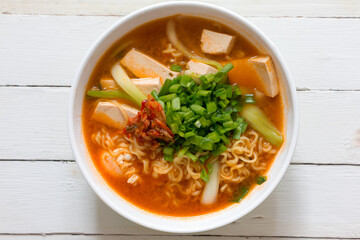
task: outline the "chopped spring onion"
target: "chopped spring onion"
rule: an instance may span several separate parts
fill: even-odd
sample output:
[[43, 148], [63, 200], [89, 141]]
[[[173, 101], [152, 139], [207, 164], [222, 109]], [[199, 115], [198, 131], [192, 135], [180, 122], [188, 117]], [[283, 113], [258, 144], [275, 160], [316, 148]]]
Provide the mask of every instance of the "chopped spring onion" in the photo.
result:
[[259, 185], [263, 184], [267, 179], [266, 176], [257, 176], [256, 179], [256, 183]]
[[198, 159], [195, 155], [188, 151], [187, 151], [185, 155], [187, 155], [192, 161], [196, 162]]
[[175, 110], [180, 110], [180, 98], [178, 97], [176, 97], [172, 99], [172, 110], [177, 111]]
[[206, 109], [208, 113], [212, 113], [216, 112], [217, 108], [217, 106], [215, 102], [211, 101], [211, 102], [206, 103]]
[[116, 82], [129, 96], [133, 98], [136, 104], [141, 106], [141, 102], [147, 98], [136, 86], [130, 79], [123, 68], [118, 64], [116, 63], [111, 69], [111, 73], [113, 77]]
[[232, 67], [234, 67], [232, 63], [229, 63], [227, 64], [218, 72], [227, 73], [232, 69], [234, 68]]
[[159, 100], [158, 93], [157, 94], [156, 90], [153, 90], [151, 93], [151, 94], [154, 98], [157, 102]]
[[164, 155], [173, 155], [174, 151], [174, 148], [172, 147], [166, 146], [168, 147], [165, 147], [163, 151]]
[[199, 160], [203, 165], [205, 162], [209, 157], [209, 155], [204, 155], [206, 156], [201, 156], [199, 159]]
[[245, 122], [243, 118], [238, 118], [238, 123], [240, 124], [235, 130], [233, 134], [233, 138], [238, 140], [239, 139], [240, 139], [241, 134], [243, 134], [246, 130], [247, 127], [247, 123]]
[[237, 192], [236, 191], [233, 197], [232, 202], [239, 202], [246, 196], [249, 191], [249, 188], [245, 187], [240, 187], [242, 188], [239, 188]]
[[227, 148], [225, 145], [221, 144], [213, 151], [212, 150], [212, 154], [213, 156], [217, 156], [219, 155], [228, 149]]
[[206, 173], [205, 169], [202, 169], [200, 176], [201, 179], [207, 183], [209, 180], [209, 176], [207, 172]]
[[176, 99], [176, 94], [169, 94], [167, 95], [161, 96], [158, 98], [164, 102], [167, 102], [172, 101], [175, 97]]
[[173, 71], [177, 72], [181, 72], [182, 70], [181, 66], [173, 64], [174, 65], [171, 65], [170, 69]]
[[[232, 64], [226, 64], [223, 69], [214, 74], [208, 74], [200, 76], [198, 84], [191, 76], [184, 74], [178, 76], [171, 80], [166, 80], [158, 95], [153, 94], [163, 106], [165, 112], [167, 124], [174, 134], [174, 141], [170, 146], [176, 146], [176, 150], [173, 155], [186, 155], [194, 161], [198, 161], [203, 164], [210, 157], [217, 157], [226, 150], [232, 139], [240, 139], [241, 135], [246, 131], [248, 123], [252, 123], [252, 127], [256, 130], [259, 129], [254, 125], [258, 122], [253, 121], [252, 114], [248, 114], [247, 105], [256, 106], [252, 104], [245, 103], [253, 103], [252, 95], [243, 95], [238, 85], [231, 85], [226, 83], [227, 76], [227, 72], [233, 68]], [[197, 157], [193, 154], [199, 152], [207, 153], [205, 158], [201, 156]], [[202, 176], [206, 177], [205, 172]], [[261, 130], [257, 131], [262, 134]]]
[[173, 160], [173, 155], [164, 155], [164, 160], [167, 161], [172, 162]]
[[162, 86], [162, 89], [161, 87], [159, 94], [158, 92], [158, 96], [162, 96], [166, 94], [164, 93], [168, 93], [166, 92], [168, 91], [172, 81], [170, 79], [166, 79], [166, 80]]
[[206, 109], [196, 104], [192, 104], [190, 107], [190, 109], [194, 112], [199, 115], [204, 115], [206, 113]]
[[169, 87], [169, 91], [170, 93], [174, 93], [181, 92], [181, 90], [182, 88], [180, 84], [174, 84]]
[[281, 146], [283, 142], [283, 138], [281, 134], [275, 127], [267, 118], [266, 116], [260, 108], [253, 104], [246, 104], [243, 108], [241, 113], [244, 118], [250, 125], [253, 128], [261, 134], [267, 141], [276, 146], [279, 147]]
[[180, 157], [184, 156], [187, 152], [189, 148], [189, 146], [185, 146], [181, 149], [180, 150], [178, 153], [179, 158]]

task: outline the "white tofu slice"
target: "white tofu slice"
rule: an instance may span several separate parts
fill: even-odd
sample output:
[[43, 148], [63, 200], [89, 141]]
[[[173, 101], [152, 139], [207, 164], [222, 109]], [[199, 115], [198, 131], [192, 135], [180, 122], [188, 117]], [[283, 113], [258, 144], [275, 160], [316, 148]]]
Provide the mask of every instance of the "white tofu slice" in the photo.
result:
[[202, 32], [201, 41], [201, 48], [204, 53], [217, 55], [215, 54], [229, 54], [231, 51], [234, 45], [235, 41], [235, 36], [214, 32], [206, 29], [205, 28]]
[[217, 69], [214, 68], [206, 64], [192, 60], [187, 63], [187, 68], [188, 68], [190, 72], [200, 75], [203, 75], [213, 73], [217, 73]]
[[131, 79], [136, 86], [147, 96], [147, 95], [151, 94], [152, 91], [155, 90], [158, 92], [159, 92], [161, 88], [161, 84], [160, 79], [159, 77], [155, 78], [147, 78]]
[[121, 107], [126, 115], [129, 117], [127, 118], [132, 118], [136, 116], [139, 111], [139, 110], [136, 109], [128, 105], [124, 104], [122, 104]]
[[257, 56], [259, 57], [250, 58], [248, 61], [253, 67], [259, 76], [263, 83], [265, 89], [263, 90], [265, 95], [268, 96], [273, 97], [277, 95], [279, 91], [279, 89], [276, 71], [270, 56]]
[[100, 84], [102, 89], [105, 90], [119, 90], [119, 86], [117, 84], [112, 78], [108, 77], [103, 77], [102, 79], [101, 77]]
[[140, 78], [154, 78], [159, 77], [162, 83], [167, 79], [172, 79], [179, 75], [179, 73], [172, 71], [165, 66], [146, 55], [136, 50], [132, 49], [125, 56], [120, 62], [123, 65], [135, 75]]
[[123, 129], [126, 125], [128, 121], [129, 118], [132, 118], [136, 116], [139, 111], [139, 110], [130, 106], [126, 104], [119, 104], [111, 102], [99, 102], [95, 108], [92, 118], [94, 120], [102, 123], [108, 126], [120, 129]]
[[103, 102], [99, 101], [97, 105], [92, 116], [92, 119], [96, 121], [100, 122], [108, 126], [120, 129], [124, 128], [127, 123], [128, 119], [128, 117], [124, 112], [123, 108], [121, 108], [119, 104], [114, 103], [110, 102]]

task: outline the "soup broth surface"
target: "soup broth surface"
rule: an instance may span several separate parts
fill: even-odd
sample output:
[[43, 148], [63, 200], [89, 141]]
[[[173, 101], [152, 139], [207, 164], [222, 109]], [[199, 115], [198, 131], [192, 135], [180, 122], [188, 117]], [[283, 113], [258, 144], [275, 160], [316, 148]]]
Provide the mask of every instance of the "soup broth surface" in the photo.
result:
[[[112, 174], [102, 165], [102, 156], [104, 149], [93, 140], [94, 134], [100, 131], [104, 125], [91, 119], [97, 99], [85, 96], [83, 106], [82, 119], [83, 131], [87, 147], [95, 166], [109, 185], [123, 198], [142, 209], [157, 214], [175, 216], [193, 216], [221, 210], [231, 204], [232, 194], [219, 191], [216, 203], [209, 205], [200, 204], [199, 198], [185, 197], [179, 194], [177, 204], [169, 203], [169, 198], [166, 194], [165, 185], [169, 181], [166, 175], [160, 175], [157, 179], [148, 173], [140, 172], [141, 182], [136, 185], [128, 184], [128, 178]], [[178, 15], [173, 18], [176, 24], [176, 31], [180, 41], [195, 53], [220, 62], [224, 64], [233, 60], [257, 56], [263, 54], [254, 46], [230, 27], [214, 21], [202, 18]], [[111, 77], [110, 68], [117, 62], [123, 58], [126, 53], [132, 49], [138, 50], [168, 67], [173, 63], [185, 66], [189, 59], [184, 56], [175, 58], [170, 54], [164, 54], [163, 51], [169, 47], [169, 41], [166, 32], [166, 25], [170, 18], [162, 18], [137, 27], [113, 44], [98, 62], [87, 84], [87, 90], [98, 87], [100, 79], [105, 76]], [[229, 55], [209, 55], [201, 53], [200, 40], [203, 28], [214, 31], [236, 36], [235, 46]], [[283, 132], [284, 125], [283, 100], [280, 92], [275, 98], [265, 97], [257, 104], [279, 131]], [[249, 177], [240, 183], [229, 183], [229, 188], [240, 188], [246, 185], [251, 191], [256, 185], [256, 176], [265, 176], [277, 154], [263, 154], [260, 161], [266, 168], [259, 170], [250, 169]], [[107, 128], [111, 135], [122, 134], [118, 129]], [[125, 103], [136, 108], [132, 102], [116, 99], [120, 103]], [[242, 90], [248, 93], [255, 93], [255, 89], [247, 88]], [[138, 161], [134, 166], [142, 169], [142, 162]], [[131, 72], [127, 71], [130, 78], [137, 78]], [[185, 180], [179, 183], [185, 185], [189, 182]], [[248, 126], [248, 131], [252, 130]]]

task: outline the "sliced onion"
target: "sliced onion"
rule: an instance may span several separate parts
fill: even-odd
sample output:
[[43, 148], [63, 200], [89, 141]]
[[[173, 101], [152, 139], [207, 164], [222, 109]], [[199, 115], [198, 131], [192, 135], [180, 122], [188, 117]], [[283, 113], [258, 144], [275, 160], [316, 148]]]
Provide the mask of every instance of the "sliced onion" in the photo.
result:
[[110, 58], [111, 59], [113, 58], [122, 51], [126, 49], [124, 48], [127, 48], [132, 42], [133, 41], [128, 41], [124, 43], [119, 46], [111, 53]]
[[184, 46], [182, 42], [180, 42], [177, 36], [175, 29], [175, 24], [173, 20], [169, 20], [167, 24], [167, 35], [172, 45], [185, 55], [185, 56], [189, 58], [209, 65], [217, 67], [218, 70], [222, 69], [222, 65], [220, 63], [213, 60], [202, 57], [199, 56], [194, 53], [193, 53], [185, 46]]
[[202, 63], [210, 65], [215, 67], [219, 70], [221, 70], [223, 67], [219, 62], [205, 58], [193, 58], [193, 60], [195, 60], [199, 62], [203, 62]]
[[215, 203], [217, 199], [218, 189], [219, 189], [220, 177], [220, 171], [219, 162], [217, 159], [214, 163], [213, 161], [213, 168], [212, 172], [209, 176], [209, 181], [206, 183], [205, 188], [202, 195], [201, 202], [201, 203], [206, 205]]

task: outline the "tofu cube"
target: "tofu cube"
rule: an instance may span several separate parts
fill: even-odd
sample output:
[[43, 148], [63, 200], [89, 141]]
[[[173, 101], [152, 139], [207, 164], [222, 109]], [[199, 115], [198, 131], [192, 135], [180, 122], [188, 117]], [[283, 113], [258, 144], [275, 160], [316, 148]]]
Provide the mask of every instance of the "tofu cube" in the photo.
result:
[[152, 94], [150, 93], [154, 90], [156, 90], [158, 92], [160, 91], [161, 87], [161, 82], [159, 77], [155, 78], [147, 78], [131, 79], [136, 86], [146, 95]]
[[153, 59], [146, 55], [136, 50], [132, 49], [125, 56], [120, 62], [124, 66], [129, 70], [136, 76], [140, 78], [154, 78], [159, 77], [162, 83], [167, 79], [172, 79], [178, 76], [180, 73], [172, 71], [162, 64]]
[[229, 54], [231, 51], [235, 43], [235, 36], [219, 33], [212, 31], [204, 29], [202, 32], [201, 41], [201, 48], [204, 53], [217, 55], [220, 54]]
[[94, 120], [104, 124], [110, 127], [116, 128], [119, 129], [123, 129], [126, 125], [128, 123], [128, 119], [131, 118], [135, 117], [139, 111], [136, 109], [126, 104], [120, 104], [115, 102], [111, 102], [99, 101], [96, 106], [92, 116], [92, 120]]
[[100, 101], [96, 106], [92, 116], [92, 119], [99, 122], [111, 127], [119, 129], [123, 129], [127, 123], [128, 118], [125, 114], [122, 108], [118, 104], [110, 102], [104, 102]]
[[140, 111], [126, 104], [122, 104], [120, 107], [122, 108], [124, 112], [127, 116], [128, 118], [132, 118], [136, 116], [138, 113]]
[[187, 68], [188, 68], [190, 72], [200, 75], [203, 75], [213, 73], [217, 73], [217, 69], [214, 68], [206, 64], [192, 60], [187, 63]]
[[258, 56], [256, 57], [239, 59], [231, 61], [234, 67], [228, 74], [229, 80], [231, 84], [237, 84], [242, 87], [254, 88], [259, 91], [265, 94], [266, 96], [273, 97], [277, 95], [279, 91], [278, 81], [276, 71], [270, 56], [264, 55], [262, 56]]
[[250, 58], [248, 61], [253, 67], [263, 82], [264, 90], [263, 88], [263, 93], [267, 96], [273, 97], [277, 95], [279, 91], [278, 81], [275, 67], [274, 66], [272, 60], [270, 56], [257, 56], [259, 57]]
[[100, 84], [102, 89], [105, 90], [119, 90], [119, 86], [117, 84], [112, 78], [108, 77], [103, 77], [102, 79], [101, 77]]

